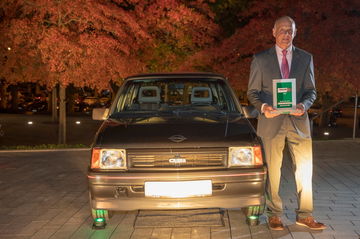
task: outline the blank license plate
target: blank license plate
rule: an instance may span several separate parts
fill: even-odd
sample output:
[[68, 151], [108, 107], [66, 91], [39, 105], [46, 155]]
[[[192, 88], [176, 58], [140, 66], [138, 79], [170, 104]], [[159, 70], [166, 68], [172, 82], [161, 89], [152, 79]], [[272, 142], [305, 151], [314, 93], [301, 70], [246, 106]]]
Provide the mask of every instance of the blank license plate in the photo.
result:
[[185, 181], [163, 182], [145, 182], [145, 197], [157, 197], [178, 198], [196, 197], [203, 196], [212, 196], [212, 185], [211, 180], [199, 180], [195, 181]]

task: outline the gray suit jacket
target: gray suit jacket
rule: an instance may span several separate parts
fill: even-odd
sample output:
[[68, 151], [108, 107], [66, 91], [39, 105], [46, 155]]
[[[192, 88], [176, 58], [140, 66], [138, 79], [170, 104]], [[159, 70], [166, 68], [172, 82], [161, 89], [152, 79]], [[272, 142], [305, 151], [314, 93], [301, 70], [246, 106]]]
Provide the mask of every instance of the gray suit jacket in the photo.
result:
[[[275, 48], [275, 45], [274, 47], [254, 55], [252, 62], [247, 94], [250, 102], [261, 112], [261, 107], [264, 102], [273, 107], [273, 88], [272, 79], [282, 79]], [[306, 111], [307, 111], [316, 99], [316, 94], [313, 61], [312, 55], [305, 51], [295, 47], [293, 47], [293, 54], [289, 78], [296, 78], [296, 99], [297, 103], [303, 103]], [[272, 118], [266, 118], [264, 114], [259, 114], [258, 120], [257, 133], [260, 137], [271, 138], [277, 134], [286, 116], [290, 118], [298, 133], [301, 137], [310, 138], [311, 136], [309, 120], [307, 112], [303, 115], [298, 117], [289, 115], [282, 115]]]

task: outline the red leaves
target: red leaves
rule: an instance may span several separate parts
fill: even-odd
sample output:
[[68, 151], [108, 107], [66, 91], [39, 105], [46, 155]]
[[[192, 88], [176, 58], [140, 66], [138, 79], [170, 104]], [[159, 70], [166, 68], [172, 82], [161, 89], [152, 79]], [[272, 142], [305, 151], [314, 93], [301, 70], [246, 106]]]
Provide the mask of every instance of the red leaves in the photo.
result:
[[55, 1], [39, 0], [30, 1], [24, 0], [13, 1], [3, 0], [0, 4], [3, 13], [0, 22], [0, 52], [3, 57], [0, 62], [0, 76], [10, 82], [27, 81], [35, 81], [52, 86], [59, 82], [65, 85], [72, 83], [78, 86], [87, 86], [101, 88], [107, 88], [109, 81], [116, 81], [131, 74], [149, 71], [202, 70], [219, 72], [230, 78], [232, 85], [238, 89], [246, 90], [251, 59], [251, 55], [274, 45], [272, 29], [275, 19], [283, 15], [291, 15], [297, 23], [298, 33], [294, 41], [296, 45], [312, 53], [314, 57], [318, 90], [332, 89], [337, 92], [352, 90], [359, 85], [359, 66], [360, 49], [358, 46], [360, 30], [359, 18], [355, 11], [360, 8], [357, 0], [340, 1], [306, 0], [295, 2], [273, 0], [265, 1], [253, 1], [248, 10], [238, 13], [239, 19], [247, 19], [246, 24], [238, 28], [230, 38], [223, 38], [221, 28], [214, 21], [215, 15], [207, 3], [215, 1], [203, 0], [184, 1], [180, 0], [129, 0], [125, 1], [81, 0], [76, 1], [68, 0]]

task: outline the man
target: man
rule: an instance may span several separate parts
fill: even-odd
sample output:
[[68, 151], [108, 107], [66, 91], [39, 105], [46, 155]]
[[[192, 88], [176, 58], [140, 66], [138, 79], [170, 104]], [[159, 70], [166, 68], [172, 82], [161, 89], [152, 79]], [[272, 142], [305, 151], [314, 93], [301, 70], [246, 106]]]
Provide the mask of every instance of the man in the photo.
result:
[[[296, 28], [294, 20], [287, 16], [277, 19], [274, 25], [273, 32], [276, 43], [274, 47], [254, 55], [252, 63], [248, 88], [248, 99], [261, 113], [258, 119], [257, 134], [262, 138], [268, 170], [268, 176], [266, 190], [266, 197], [268, 220], [270, 229], [275, 230], [283, 230], [284, 228], [281, 218], [283, 210], [281, 198], [279, 196], [279, 189], [281, 174], [281, 168], [283, 156], [283, 151], [286, 141], [290, 152], [293, 163], [298, 197], [298, 208], [296, 211], [296, 224], [313, 229], [320, 230], [327, 228], [324, 224], [315, 221], [312, 216], [313, 206], [312, 183], [312, 144], [309, 120], [307, 111], [313, 103], [316, 98], [316, 94], [313, 65], [312, 55], [298, 48], [294, 47], [292, 43], [296, 33]], [[281, 114], [273, 108], [273, 79], [288, 79], [290, 78], [296, 78], [296, 111], [289, 114]]]

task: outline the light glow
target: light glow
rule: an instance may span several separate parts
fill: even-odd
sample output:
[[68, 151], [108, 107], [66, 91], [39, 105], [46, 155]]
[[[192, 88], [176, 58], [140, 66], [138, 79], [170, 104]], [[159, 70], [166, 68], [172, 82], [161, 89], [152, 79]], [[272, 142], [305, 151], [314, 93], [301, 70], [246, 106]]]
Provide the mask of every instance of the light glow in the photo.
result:
[[28, 121], [27, 124], [29, 125], [33, 125], [33, 121]]
[[254, 148], [253, 146], [254, 153], [255, 163], [254, 161], [255, 165], [263, 165], [262, 151], [260, 146], [255, 146]]
[[326, 136], [329, 136], [330, 134], [330, 133], [326, 131], [327, 132], [324, 132], [325, 137]]
[[211, 180], [200, 180], [196, 181], [185, 181], [163, 182], [145, 182], [145, 197], [153, 197], [160, 198], [158, 197], [175, 198], [186, 198], [191, 197], [212, 196], [212, 184]]
[[79, 121], [74, 122], [78, 125], [82, 123]]
[[7, 47], [7, 50], [10, 51], [12, 49], [9, 47]]
[[95, 222], [105, 222], [105, 219], [103, 218], [97, 218], [96, 217]]
[[229, 147], [229, 165], [230, 167], [237, 166], [252, 166], [263, 165], [262, 152], [261, 147], [259, 146], [256, 146], [252, 147]]

